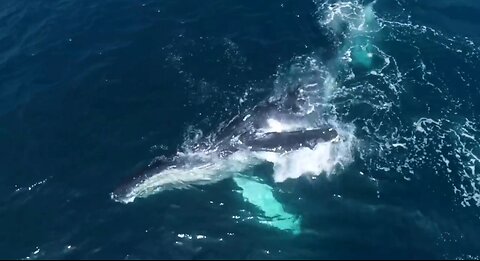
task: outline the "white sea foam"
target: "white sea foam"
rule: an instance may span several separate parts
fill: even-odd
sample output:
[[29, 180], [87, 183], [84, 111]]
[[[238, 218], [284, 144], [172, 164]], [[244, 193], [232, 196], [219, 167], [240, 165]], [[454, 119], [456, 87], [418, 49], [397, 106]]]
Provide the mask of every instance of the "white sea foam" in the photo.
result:
[[[427, 175], [417, 170], [427, 168], [443, 179], [447, 179], [462, 206], [480, 206], [480, 186], [479, 157], [480, 153], [478, 117], [474, 112], [476, 102], [468, 95], [459, 95], [459, 87], [465, 93], [477, 93], [474, 84], [480, 61], [480, 48], [467, 37], [449, 36], [439, 30], [413, 23], [408, 10], [402, 7], [402, 1], [397, 1], [399, 13], [390, 14], [385, 10], [380, 16], [375, 13], [375, 2], [363, 7], [359, 1], [317, 1], [317, 13], [320, 25], [330, 30], [339, 47], [338, 56], [336, 60], [339, 71], [337, 86], [332, 95], [332, 103], [340, 122], [344, 119], [352, 119], [357, 129], [361, 130], [362, 146], [358, 147], [360, 156], [366, 169], [363, 173], [374, 173], [380, 170], [387, 170], [388, 175], [399, 175], [409, 181], [412, 176]], [[445, 60], [456, 61], [457, 65], [445, 71]], [[442, 53], [441, 57], [429, 54], [432, 49]], [[398, 50], [404, 50], [411, 55], [406, 57], [399, 54]], [[364, 73], [355, 68], [369, 69]]]

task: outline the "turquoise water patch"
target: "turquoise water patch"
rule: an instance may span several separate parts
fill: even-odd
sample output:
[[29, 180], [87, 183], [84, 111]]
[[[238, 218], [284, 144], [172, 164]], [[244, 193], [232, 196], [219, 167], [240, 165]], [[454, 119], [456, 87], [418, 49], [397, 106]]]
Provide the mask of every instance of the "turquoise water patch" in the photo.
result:
[[364, 46], [356, 46], [352, 48], [352, 60], [355, 65], [364, 67], [369, 68], [372, 66], [373, 50], [372, 46], [368, 44]]

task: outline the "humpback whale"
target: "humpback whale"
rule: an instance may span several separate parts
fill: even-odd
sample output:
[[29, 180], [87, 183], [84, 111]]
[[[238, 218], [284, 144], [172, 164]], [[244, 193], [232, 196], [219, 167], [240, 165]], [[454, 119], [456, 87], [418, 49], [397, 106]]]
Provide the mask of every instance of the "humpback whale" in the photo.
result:
[[287, 91], [286, 95], [275, 100], [271, 99], [263, 101], [244, 113], [235, 117], [219, 127], [210, 145], [200, 146], [192, 152], [179, 152], [171, 157], [159, 157], [143, 171], [115, 190], [111, 195], [114, 200], [126, 203], [132, 201], [137, 197], [144, 197], [162, 190], [187, 188], [193, 185], [202, 185], [215, 182], [231, 176], [265, 160], [260, 157], [254, 152], [271, 152], [284, 153], [303, 147], [313, 148], [318, 143], [338, 140], [338, 132], [330, 126], [322, 126], [313, 128], [308, 126], [301, 111], [304, 100], [301, 96], [300, 88], [298, 86], [292, 90]]
[[[191, 151], [179, 151], [171, 157], [162, 156], [156, 159], [137, 175], [111, 193], [111, 198], [117, 202], [126, 203], [132, 202], [137, 198], [145, 197], [162, 191], [176, 189], [186, 189], [193, 186], [211, 184], [231, 177], [238, 188], [243, 200], [258, 207], [262, 214], [258, 218], [259, 222], [270, 226], [296, 234], [300, 233], [300, 218], [286, 211], [281, 203], [276, 200], [273, 193], [274, 189], [259, 178], [251, 174], [246, 175], [253, 167], [265, 162], [278, 163], [278, 155], [294, 154], [309, 149], [313, 151], [319, 146], [340, 140], [338, 132], [331, 126], [313, 126], [305, 119], [306, 99], [303, 97], [300, 86], [287, 91], [282, 97], [275, 99], [271, 98], [261, 102], [249, 110], [234, 117], [229, 121], [221, 124], [207, 142], [200, 141]], [[310, 171], [308, 163], [304, 171]], [[280, 161], [279, 165], [285, 165]]]
[[242, 172], [255, 165], [269, 160], [262, 156], [262, 152], [286, 153], [303, 147], [314, 148], [318, 143], [338, 141], [338, 132], [330, 126], [320, 126], [312, 127], [308, 125], [302, 112], [305, 101], [303, 97], [299, 86], [287, 91], [284, 96], [276, 99], [266, 99], [244, 113], [236, 116], [229, 121], [219, 126], [213, 137], [214, 142], [208, 143], [200, 143], [210, 145], [197, 146], [195, 150], [190, 152], [184, 152], [180, 151], [172, 157], [162, 157], [158, 158], [140, 173], [111, 193], [112, 199], [124, 203], [129, 203], [140, 197], [144, 197], [164, 190], [188, 188], [195, 185], [203, 185], [216, 182]]

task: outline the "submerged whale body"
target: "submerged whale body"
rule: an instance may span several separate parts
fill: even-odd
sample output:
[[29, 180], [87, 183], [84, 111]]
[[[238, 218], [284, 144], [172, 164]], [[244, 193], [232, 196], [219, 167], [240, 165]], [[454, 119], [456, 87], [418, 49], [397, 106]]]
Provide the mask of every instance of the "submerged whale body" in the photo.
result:
[[163, 190], [188, 188], [194, 185], [202, 185], [216, 182], [242, 172], [255, 165], [265, 161], [265, 159], [259, 158], [257, 152], [268, 152], [285, 153], [305, 147], [314, 148], [318, 143], [334, 141], [339, 137], [336, 130], [330, 126], [312, 127], [308, 125], [302, 112], [303, 100], [298, 87], [289, 91], [282, 97], [276, 100], [266, 100], [244, 113], [235, 117], [230, 121], [220, 126], [213, 138], [214, 142], [206, 147], [199, 147], [191, 153], [179, 152], [170, 158], [162, 157], [153, 162], [149, 167], [131, 180], [118, 188], [111, 195], [114, 200], [125, 203], [131, 202], [138, 197], [145, 197]]

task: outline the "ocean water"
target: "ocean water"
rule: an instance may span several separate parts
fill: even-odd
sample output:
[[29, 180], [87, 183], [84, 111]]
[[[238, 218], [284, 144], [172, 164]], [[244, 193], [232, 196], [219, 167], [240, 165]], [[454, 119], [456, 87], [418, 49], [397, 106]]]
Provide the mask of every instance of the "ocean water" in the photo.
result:
[[[480, 259], [480, 18], [480, 2], [472, 0], [292, 0], [264, 1], [82, 0], [5, 0], [0, 3], [0, 174], [0, 258], [31, 259], [154, 259], [302, 259], [389, 258]], [[266, 99], [283, 95], [290, 86], [300, 86], [308, 105], [304, 116], [309, 125], [328, 123], [338, 129], [342, 141], [297, 150], [287, 155], [260, 154], [271, 163], [236, 169], [237, 176], [216, 179], [223, 169], [208, 172], [213, 182], [156, 191], [158, 178], [138, 188], [128, 202], [115, 199], [113, 192], [156, 158], [191, 149], [203, 138], [215, 137], [217, 127]], [[241, 157], [220, 161], [220, 167], [244, 161]], [[272, 128], [285, 128], [281, 123], [272, 122]]]

